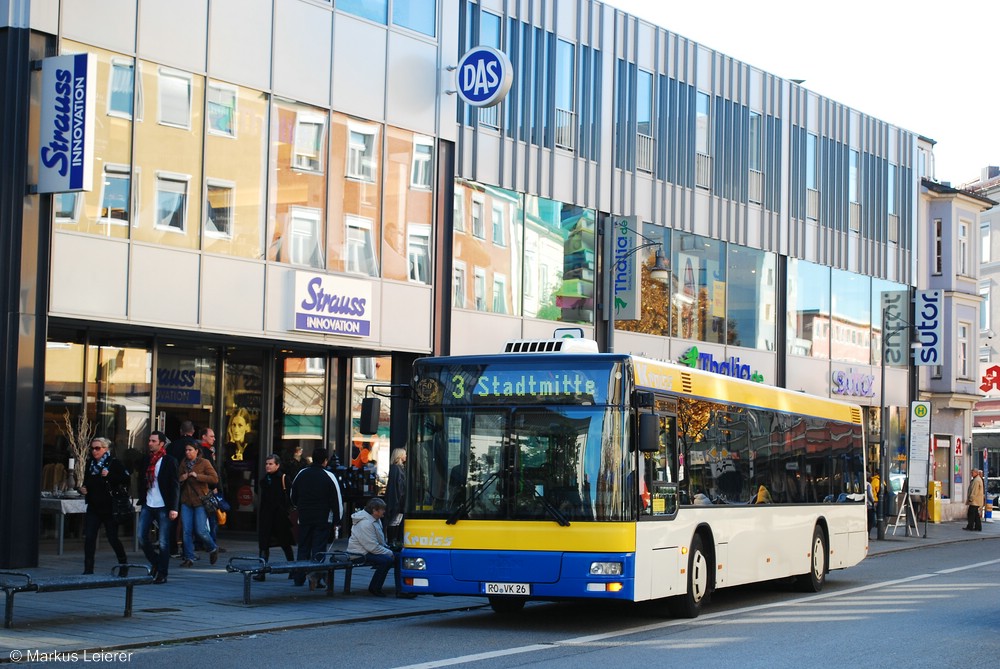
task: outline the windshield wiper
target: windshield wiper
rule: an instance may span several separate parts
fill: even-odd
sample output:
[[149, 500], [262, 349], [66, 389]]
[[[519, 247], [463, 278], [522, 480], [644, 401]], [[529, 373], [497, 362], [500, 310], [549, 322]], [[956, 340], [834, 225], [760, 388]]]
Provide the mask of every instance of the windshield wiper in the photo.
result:
[[446, 521], [446, 524], [452, 525], [457, 523], [460, 518], [468, 512], [472, 505], [483, 493], [492, 482], [499, 478], [501, 470], [496, 470], [488, 476], [485, 480], [476, 490], [473, 495], [468, 498], [457, 508], [453, 512]]
[[528, 485], [533, 494], [533, 496], [540, 500], [543, 507], [550, 516], [561, 526], [567, 527], [570, 526], [570, 521], [550, 503], [545, 498], [535, 487]]

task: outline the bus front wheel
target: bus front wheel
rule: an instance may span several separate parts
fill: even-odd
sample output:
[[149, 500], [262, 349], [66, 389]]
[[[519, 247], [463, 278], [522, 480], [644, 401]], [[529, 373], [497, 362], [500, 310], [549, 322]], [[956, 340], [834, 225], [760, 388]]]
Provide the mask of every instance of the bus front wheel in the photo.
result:
[[524, 598], [514, 597], [490, 596], [489, 601], [491, 607], [495, 613], [503, 615], [508, 615], [517, 613], [523, 610], [526, 601]]
[[672, 597], [669, 603], [671, 611], [676, 617], [693, 618], [698, 616], [702, 607], [709, 599], [711, 583], [711, 570], [704, 550], [701, 536], [696, 534], [693, 538], [689, 553], [689, 558], [687, 574], [687, 590], [685, 594]]
[[810, 568], [809, 572], [796, 577], [795, 585], [798, 590], [804, 592], [820, 592], [825, 582], [827, 570], [827, 563], [828, 553], [825, 534], [818, 524], [814, 529], [811, 545], [810, 558]]

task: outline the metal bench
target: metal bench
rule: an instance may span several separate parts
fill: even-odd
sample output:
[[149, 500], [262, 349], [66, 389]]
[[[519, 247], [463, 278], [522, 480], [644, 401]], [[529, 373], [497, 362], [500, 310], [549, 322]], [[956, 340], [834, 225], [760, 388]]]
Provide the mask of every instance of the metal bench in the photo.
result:
[[[153, 578], [148, 565], [126, 564], [114, 565], [109, 575], [86, 575], [58, 576], [35, 578], [28, 573], [13, 571], [0, 571], [0, 587], [6, 594], [4, 628], [12, 628], [14, 594], [26, 592], [54, 592], [117, 587], [125, 587], [125, 600], [124, 617], [132, 617], [133, 586], [152, 584]], [[134, 574], [141, 571], [140, 575]]]
[[341, 551], [318, 553], [313, 561], [267, 562], [263, 558], [252, 556], [235, 556], [230, 558], [226, 566], [227, 572], [243, 574], [243, 603], [248, 606], [251, 602], [251, 581], [254, 576], [262, 574], [306, 574], [316, 572], [324, 572], [326, 579], [326, 596], [334, 596], [333, 576], [335, 571], [341, 570], [345, 571], [344, 594], [350, 594], [353, 568], [365, 566], [365, 557]]

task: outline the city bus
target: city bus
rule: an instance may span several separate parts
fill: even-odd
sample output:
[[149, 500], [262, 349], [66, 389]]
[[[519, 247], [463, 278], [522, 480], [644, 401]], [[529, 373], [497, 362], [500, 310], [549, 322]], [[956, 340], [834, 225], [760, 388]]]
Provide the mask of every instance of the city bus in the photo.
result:
[[410, 396], [406, 507], [401, 567], [405, 593], [487, 597], [496, 613], [516, 613], [530, 600], [600, 600], [649, 601], [671, 615], [695, 618], [716, 589], [784, 578], [806, 591], [820, 591], [829, 571], [858, 564], [868, 552], [864, 439], [860, 407], [741, 379], [740, 365], [723, 375], [626, 354], [600, 353], [592, 340], [509, 341], [503, 354], [426, 358], [415, 361]]

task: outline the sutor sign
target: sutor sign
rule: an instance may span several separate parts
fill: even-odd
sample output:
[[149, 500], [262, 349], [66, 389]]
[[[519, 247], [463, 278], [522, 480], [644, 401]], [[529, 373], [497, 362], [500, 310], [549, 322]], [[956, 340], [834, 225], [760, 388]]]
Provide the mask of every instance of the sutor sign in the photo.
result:
[[489, 107], [498, 104], [510, 89], [513, 79], [512, 66], [505, 53], [491, 47], [479, 46], [467, 51], [457, 66], [457, 93], [467, 104], [477, 107]]

